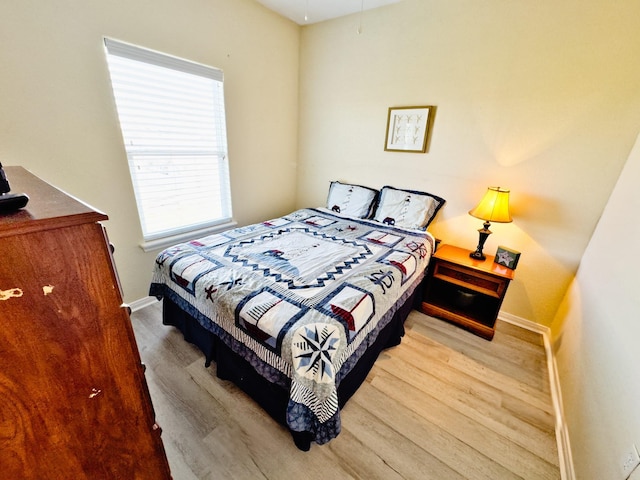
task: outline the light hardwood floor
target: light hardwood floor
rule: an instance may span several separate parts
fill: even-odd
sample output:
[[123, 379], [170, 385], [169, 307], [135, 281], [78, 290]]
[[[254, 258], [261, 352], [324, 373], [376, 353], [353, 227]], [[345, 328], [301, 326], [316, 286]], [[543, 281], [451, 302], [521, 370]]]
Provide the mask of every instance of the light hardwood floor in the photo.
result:
[[214, 365], [206, 369], [200, 352], [185, 341], [177, 330], [161, 325], [161, 311], [159, 303], [133, 313], [132, 320], [142, 358], [147, 367], [146, 375], [174, 480], [205, 479], [440, 479], [560, 479], [551, 395], [542, 339], [540, 335], [498, 320], [494, 341], [489, 342], [449, 324], [414, 311], [409, 316], [402, 344], [382, 353], [366, 381], [342, 410], [342, 433], [323, 447], [313, 444], [309, 452], [298, 451], [286, 430], [275, 422], [234, 385], [216, 378]]

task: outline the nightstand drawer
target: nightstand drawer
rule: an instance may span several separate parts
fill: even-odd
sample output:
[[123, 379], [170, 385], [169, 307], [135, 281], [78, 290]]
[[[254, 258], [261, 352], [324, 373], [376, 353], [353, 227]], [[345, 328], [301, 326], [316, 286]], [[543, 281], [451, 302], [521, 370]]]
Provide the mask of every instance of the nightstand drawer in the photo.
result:
[[472, 271], [466, 267], [442, 261], [438, 261], [434, 267], [433, 277], [438, 279], [459, 285], [466, 288], [499, 298], [502, 297], [509, 283], [502, 278], [496, 277], [476, 271]]

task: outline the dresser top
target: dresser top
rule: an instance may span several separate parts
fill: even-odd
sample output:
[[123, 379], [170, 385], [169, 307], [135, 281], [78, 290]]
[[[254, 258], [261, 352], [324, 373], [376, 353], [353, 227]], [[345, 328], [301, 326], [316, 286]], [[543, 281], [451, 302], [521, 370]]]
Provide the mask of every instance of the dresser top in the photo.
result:
[[107, 220], [107, 215], [94, 209], [86, 204], [45, 182], [22, 167], [12, 166], [5, 166], [4, 170], [11, 187], [11, 193], [25, 193], [29, 198], [29, 202], [23, 209], [7, 214], [0, 214], [0, 238], [8, 236], [27, 233]]

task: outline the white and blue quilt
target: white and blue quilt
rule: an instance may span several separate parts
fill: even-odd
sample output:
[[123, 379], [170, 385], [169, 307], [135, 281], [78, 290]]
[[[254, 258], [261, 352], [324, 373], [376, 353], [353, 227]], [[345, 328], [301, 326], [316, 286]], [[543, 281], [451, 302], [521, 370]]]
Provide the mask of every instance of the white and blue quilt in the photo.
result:
[[315, 442], [323, 445], [341, 432], [337, 392], [339, 383], [391, 319], [396, 310], [420, 283], [433, 250], [434, 240], [429, 232], [398, 228], [373, 221], [342, 216], [325, 209], [303, 209], [277, 219], [220, 233], [166, 249], [157, 256], [150, 294], [159, 298], [166, 296], [191, 315], [205, 328], [215, 334], [236, 353], [246, 359], [263, 377], [288, 389], [290, 393], [286, 422], [292, 431], [311, 432]]

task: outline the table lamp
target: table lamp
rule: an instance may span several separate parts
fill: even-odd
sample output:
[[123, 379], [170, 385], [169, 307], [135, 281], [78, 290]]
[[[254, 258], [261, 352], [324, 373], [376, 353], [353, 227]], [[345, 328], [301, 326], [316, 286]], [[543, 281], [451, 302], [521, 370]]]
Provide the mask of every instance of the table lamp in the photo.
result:
[[479, 234], [479, 242], [476, 251], [470, 253], [470, 257], [479, 260], [485, 260], [485, 256], [482, 252], [486, 239], [492, 232], [489, 230], [490, 222], [507, 223], [511, 222], [512, 220], [509, 210], [509, 190], [503, 189], [499, 187], [488, 187], [487, 191], [478, 205], [468, 212], [472, 216], [484, 220], [483, 228], [478, 230]]

